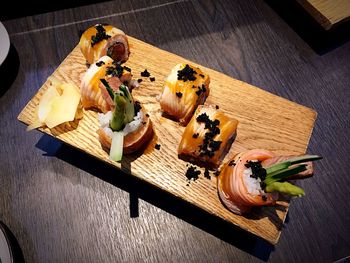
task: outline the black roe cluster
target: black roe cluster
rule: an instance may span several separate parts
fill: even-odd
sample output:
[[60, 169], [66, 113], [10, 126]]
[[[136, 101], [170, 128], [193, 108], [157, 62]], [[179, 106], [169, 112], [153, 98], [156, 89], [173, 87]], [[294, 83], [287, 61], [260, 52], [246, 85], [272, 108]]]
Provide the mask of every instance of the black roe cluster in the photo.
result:
[[106, 69], [106, 75], [111, 75], [111, 76], [120, 78], [123, 74], [124, 69], [125, 70], [130, 72], [131, 70], [130, 68], [123, 66], [119, 63], [117, 61], [113, 61], [111, 66], [108, 66]]
[[177, 79], [179, 80], [183, 80], [184, 82], [188, 81], [192, 81], [196, 80], [195, 74], [197, 73], [196, 71], [191, 68], [187, 63], [186, 66], [182, 69], [177, 72]]
[[201, 94], [206, 92], [206, 88], [204, 84], [200, 87], [198, 87], [198, 91], [197, 89], [196, 93], [199, 97]]
[[197, 180], [201, 172], [199, 169], [198, 171], [196, 167], [191, 165], [187, 170], [185, 176], [186, 174], [187, 179], [190, 180], [195, 180], [193, 181]]
[[104, 39], [107, 39], [111, 37], [111, 36], [106, 34], [106, 30], [104, 29], [103, 25], [99, 24], [95, 26], [95, 27], [97, 31], [96, 35], [92, 36], [91, 39], [91, 45], [92, 47], [96, 44]]
[[219, 150], [222, 141], [215, 141], [214, 138], [216, 135], [220, 134], [220, 130], [219, 127], [220, 121], [216, 119], [212, 121], [212, 119], [211, 121], [206, 113], [201, 113], [203, 114], [198, 115], [196, 119], [198, 123], [199, 122], [205, 123], [205, 129], [209, 130], [205, 133], [203, 143], [200, 147], [200, 156], [207, 156], [212, 157], [215, 155], [215, 151]]

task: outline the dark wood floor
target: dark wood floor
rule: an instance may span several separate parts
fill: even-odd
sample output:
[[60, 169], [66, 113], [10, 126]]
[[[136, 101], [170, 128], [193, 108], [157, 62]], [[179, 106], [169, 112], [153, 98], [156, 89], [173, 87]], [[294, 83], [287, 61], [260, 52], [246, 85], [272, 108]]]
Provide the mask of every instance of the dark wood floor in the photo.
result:
[[[272, 1], [243, 0], [239, 1], [178, 1], [154, 0], [144, 1], [128, 0], [100, 2], [27, 17], [19, 17], [3, 21], [9, 33], [12, 45], [9, 56], [0, 69], [2, 79], [0, 113], [2, 124], [0, 131], [0, 219], [13, 234], [26, 262], [253, 262], [261, 260], [275, 262], [332, 262], [350, 255], [350, 211], [347, 199], [350, 193], [349, 161], [350, 149], [349, 135], [350, 125], [350, 46], [344, 29], [318, 36], [326, 45], [315, 47], [307, 36], [317, 25], [301, 30], [294, 26], [292, 19], [308, 19], [304, 12], [294, 6], [289, 15]], [[319, 113], [307, 152], [324, 156], [323, 160], [317, 163], [314, 178], [300, 182], [306, 193], [304, 198], [293, 200], [279, 243], [274, 247], [154, 188], [107, 166], [94, 159], [36, 131], [27, 133], [24, 125], [16, 120], [18, 114], [47, 78], [78, 43], [80, 31], [98, 22], [110, 23], [124, 30], [127, 34], [216, 70], [313, 109]]]

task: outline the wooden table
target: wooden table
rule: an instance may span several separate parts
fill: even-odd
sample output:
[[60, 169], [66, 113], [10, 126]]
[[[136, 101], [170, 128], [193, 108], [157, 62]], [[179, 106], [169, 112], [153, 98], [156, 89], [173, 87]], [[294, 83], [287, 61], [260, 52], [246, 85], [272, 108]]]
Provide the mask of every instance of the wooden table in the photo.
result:
[[[27, 262], [253, 262], [259, 261], [284, 262], [331, 262], [350, 256], [349, 168], [350, 92], [350, 43], [345, 43], [319, 56], [266, 2], [246, 1], [150, 1], [146, 4], [139, 1], [128, 1], [105, 2], [21, 18], [3, 21], [9, 33], [12, 45], [9, 57], [1, 67], [2, 78], [0, 111], [2, 123], [0, 142], [0, 220], [6, 225], [18, 242], [17, 252]], [[313, 109], [319, 113], [310, 142], [308, 152], [325, 156], [323, 160], [317, 163], [314, 178], [299, 183], [306, 191], [306, 197], [292, 201], [288, 215], [279, 243], [273, 246], [151, 186], [106, 165], [40, 132], [25, 132], [25, 126], [16, 120], [17, 115], [53, 71], [77, 44], [80, 30], [99, 22], [107, 22], [119, 27], [132, 36], [159, 47]]]

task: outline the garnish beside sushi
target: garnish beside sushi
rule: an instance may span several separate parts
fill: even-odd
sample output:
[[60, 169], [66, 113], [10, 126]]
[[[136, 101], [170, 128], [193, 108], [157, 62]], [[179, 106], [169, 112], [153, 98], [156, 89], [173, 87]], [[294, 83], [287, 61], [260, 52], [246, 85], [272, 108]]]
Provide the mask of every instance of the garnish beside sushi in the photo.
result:
[[170, 117], [180, 122], [180, 124], [186, 126], [192, 116], [198, 105], [203, 104], [209, 95], [209, 86], [210, 80], [208, 75], [204, 73], [198, 67], [194, 67], [188, 64], [177, 64], [172, 70], [165, 82], [163, 90], [160, 96], [160, 105], [164, 113]]
[[146, 146], [148, 141], [150, 141], [153, 135], [153, 130], [151, 121], [148, 115], [144, 111], [139, 103], [134, 101], [127, 86], [123, 85], [124, 84], [119, 85], [115, 82], [107, 81], [101, 78], [101, 82], [105, 87], [110, 97], [111, 101], [113, 101], [112, 110], [107, 112], [106, 114], [99, 114], [98, 116], [100, 127], [98, 131], [99, 139], [103, 147], [110, 150], [109, 157], [115, 161], [119, 161], [122, 159], [123, 153], [128, 154], [139, 150], [143, 147]]
[[226, 207], [234, 213], [240, 215], [248, 212], [255, 206], [274, 205], [278, 197], [278, 193], [294, 196], [302, 196], [305, 194], [303, 189], [287, 181], [293, 179], [302, 179], [313, 175], [313, 162], [322, 158], [316, 155], [290, 156], [278, 156], [266, 150], [258, 149], [254, 149], [239, 154], [232, 160], [224, 166], [218, 178], [218, 193], [220, 198]]
[[236, 135], [236, 132], [238, 121], [229, 117], [219, 110], [214, 106], [208, 106], [200, 105], [186, 127], [178, 148], [178, 155], [181, 159], [209, 168], [214, 169], [219, 167], [226, 154], [230, 148]]
[[114, 60], [120, 63], [127, 61], [130, 53], [128, 41], [127, 37], [124, 32], [118, 29], [113, 26], [109, 25], [96, 24], [96, 25], [89, 28], [82, 34], [80, 40], [79, 45], [82, 53], [86, 59], [87, 63], [92, 64], [100, 59], [101, 57], [106, 55], [110, 57]]
[[107, 91], [105, 86], [100, 82], [100, 79], [107, 79], [113, 78], [114, 82], [117, 82], [118, 86], [121, 84], [126, 84], [130, 90], [133, 88], [132, 76], [130, 72], [130, 68], [123, 66], [119, 63], [111, 58], [107, 56], [102, 56], [96, 63], [92, 64], [86, 72], [82, 79], [81, 86], [82, 104], [84, 108], [95, 108], [105, 113], [111, 110], [111, 106], [113, 103]]
[[53, 77], [48, 78], [49, 86], [40, 99], [39, 103], [36, 107], [35, 111], [34, 120], [31, 125], [28, 126], [27, 131], [29, 131], [46, 125], [50, 129], [62, 124], [67, 123], [76, 119], [81, 119], [83, 116], [83, 109], [81, 103], [81, 96], [79, 88], [75, 85], [71, 83], [64, 83]]

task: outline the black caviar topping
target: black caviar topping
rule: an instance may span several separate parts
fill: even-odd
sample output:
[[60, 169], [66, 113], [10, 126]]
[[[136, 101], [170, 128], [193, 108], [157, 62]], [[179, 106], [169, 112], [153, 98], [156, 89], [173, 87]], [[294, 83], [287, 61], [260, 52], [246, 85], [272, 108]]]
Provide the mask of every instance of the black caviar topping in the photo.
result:
[[215, 140], [209, 142], [209, 147], [210, 147], [212, 151], [215, 151], [219, 150], [220, 146], [222, 142], [223, 141], [213, 141]]
[[199, 133], [195, 133], [191, 136], [194, 138], [198, 138], [199, 137]]
[[219, 106], [217, 105], [214, 107], [217, 109], [219, 109]]
[[134, 104], [135, 115], [137, 115], [137, 114], [141, 109], [142, 107], [140, 103], [141, 102], [135, 101]]
[[155, 77], [150, 77], [150, 81], [153, 82], [155, 81]]
[[91, 45], [92, 47], [99, 42], [105, 39], [107, 39], [111, 37], [111, 36], [106, 34], [106, 31], [102, 24], [99, 24], [95, 26], [95, 27], [97, 31], [96, 35], [92, 36], [91, 39]]
[[237, 164], [233, 161], [235, 160], [231, 160], [228, 165], [231, 166], [235, 166]]
[[95, 63], [96, 65], [96, 66], [100, 67], [106, 63], [104, 61], [100, 61]]
[[220, 170], [216, 170], [214, 173], [215, 176], [219, 176], [221, 171]]
[[136, 81], [139, 83], [141, 83], [143, 80], [141, 78]]
[[123, 74], [124, 68], [119, 62], [115, 61], [113, 61], [111, 66], [108, 66], [106, 70], [106, 75], [109, 75], [120, 78]]
[[180, 92], [176, 92], [176, 96], [179, 98], [181, 98], [183, 94]]
[[156, 144], [155, 147], [155, 149], [160, 150], [161, 145], [160, 144]]
[[198, 123], [199, 122], [203, 122], [206, 123], [210, 121], [210, 120], [207, 114], [205, 113], [201, 113], [203, 114], [198, 115], [196, 119]]
[[141, 71], [141, 76], [144, 77], [149, 77], [150, 75], [150, 74], [147, 70], [146, 68], [142, 73]]
[[147, 112], [146, 117], [149, 117], [149, 114]]
[[205, 113], [200, 114], [196, 117], [197, 122], [201, 122], [205, 123], [205, 129], [209, 130], [205, 133], [203, 143], [200, 147], [200, 151], [199, 155], [202, 156], [209, 156], [210, 158], [214, 156], [216, 151], [220, 149], [220, 144], [221, 146], [222, 141], [215, 141], [214, 138], [216, 135], [220, 134], [220, 130], [219, 127], [220, 121], [216, 119], [214, 121], [210, 120], [208, 115]]
[[123, 66], [124, 70], [129, 71], [127, 72], [131, 72], [131, 68], [127, 67], [128, 66]]
[[188, 81], [192, 81], [196, 80], [196, 77], [193, 75], [197, 73], [197, 72], [191, 68], [187, 63], [186, 65], [183, 69], [179, 70], [178, 69], [177, 78], [179, 80], [183, 80], [184, 82]]
[[210, 171], [206, 168], [205, 167], [204, 177], [210, 180], [211, 178], [209, 172]]
[[185, 174], [188, 180], [194, 180], [194, 181], [198, 179], [198, 177], [200, 174], [201, 173], [199, 169], [198, 171], [196, 167], [191, 165], [192, 166], [189, 166], [186, 172], [186, 174]]
[[198, 87], [198, 91], [197, 89], [196, 93], [199, 97], [201, 94], [206, 92], [206, 88], [204, 84], [200, 87]]
[[199, 74], [200, 77], [204, 78], [205, 76], [203, 74]]
[[265, 184], [263, 181], [265, 180], [266, 176], [266, 170], [262, 167], [261, 162], [262, 161], [247, 161], [247, 162], [244, 167], [251, 168], [252, 172], [253, 173], [249, 176], [251, 177], [255, 179], [261, 178], [261, 182], [260, 185], [262, 189], [264, 189], [266, 185]]

